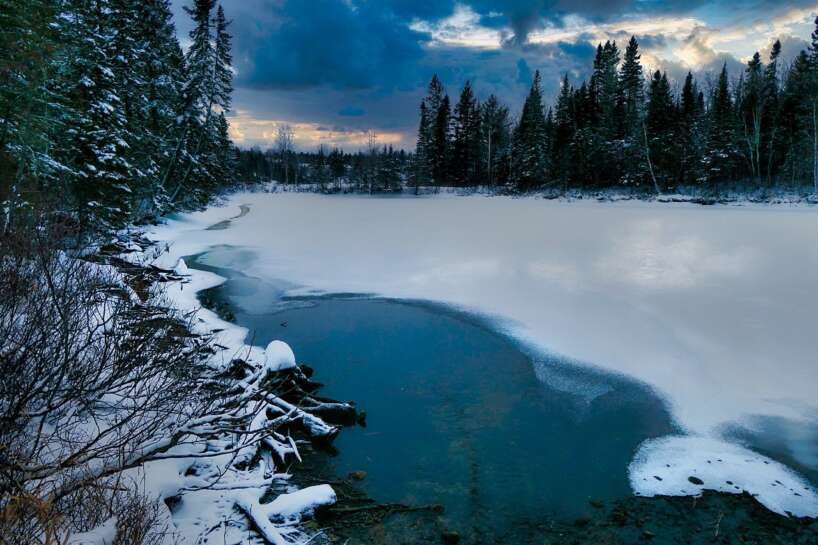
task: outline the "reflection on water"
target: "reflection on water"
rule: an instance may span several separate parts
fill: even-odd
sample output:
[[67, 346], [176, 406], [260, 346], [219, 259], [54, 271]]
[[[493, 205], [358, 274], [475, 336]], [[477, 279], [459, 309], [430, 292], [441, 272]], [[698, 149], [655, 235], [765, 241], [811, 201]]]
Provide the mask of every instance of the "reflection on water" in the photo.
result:
[[517, 532], [552, 515], [578, 517], [590, 510], [589, 500], [605, 500], [630, 494], [626, 469], [640, 441], [673, 432], [670, 418], [662, 403], [647, 388], [627, 379], [540, 357], [536, 362], [512, 340], [491, 330], [485, 322], [438, 306], [369, 298], [333, 297], [281, 298], [292, 286], [250, 278], [234, 271], [214, 268], [205, 263], [230, 263], [238, 268], [249, 256], [225, 247], [200, 258], [196, 267], [211, 269], [231, 279], [205, 296], [230, 307], [237, 323], [250, 329], [251, 342], [261, 345], [278, 338], [292, 345], [300, 361], [313, 366], [327, 396], [354, 401], [368, 413], [368, 427], [345, 430], [336, 443], [340, 453], [333, 461], [339, 475], [363, 469], [368, 475], [361, 485], [379, 502], [444, 503], [446, 523], [472, 542], [490, 542], [514, 528]]

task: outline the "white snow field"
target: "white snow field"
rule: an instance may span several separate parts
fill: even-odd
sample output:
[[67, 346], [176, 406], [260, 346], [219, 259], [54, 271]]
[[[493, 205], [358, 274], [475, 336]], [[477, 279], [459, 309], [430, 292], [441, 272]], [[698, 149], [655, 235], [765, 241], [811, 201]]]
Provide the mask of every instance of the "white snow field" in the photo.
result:
[[[818, 426], [818, 358], [815, 347], [818, 319], [818, 211], [809, 207], [724, 206], [648, 203], [552, 202], [534, 198], [430, 196], [408, 197], [325, 196], [301, 193], [237, 193], [224, 206], [182, 216], [155, 229], [150, 236], [171, 246], [158, 263], [172, 269], [180, 258], [223, 244], [249, 249], [253, 259], [220, 265], [237, 268], [249, 275], [292, 283], [297, 291], [360, 293], [440, 302], [494, 318], [497, 326], [541, 353], [553, 354], [645, 381], [666, 399], [678, 423], [694, 440], [644, 444], [631, 468], [631, 480], [638, 493], [695, 493], [699, 488], [736, 489], [712, 484], [711, 472], [702, 487], [691, 486], [687, 474], [668, 472], [663, 480], [640, 481], [637, 477], [667, 457], [689, 451], [691, 465], [707, 463], [695, 452], [707, 446], [707, 456], [714, 456], [723, 445], [725, 465], [740, 458], [737, 446], [720, 441], [727, 425], [750, 426], [769, 417], [800, 425]], [[771, 462], [762, 480], [773, 485], [776, 480], [802, 485], [799, 494], [785, 500], [771, 487], [770, 494], [750, 475], [758, 465], [734, 464], [723, 472], [730, 481], [747, 484], [765, 505], [779, 512], [818, 516], [818, 494], [781, 464]], [[814, 465], [815, 455], [794, 442], [788, 454], [808, 466]], [[236, 215], [245, 203], [251, 212], [214, 231], [204, 229]], [[176, 298], [190, 308], [196, 304], [191, 292]], [[236, 328], [225, 333], [236, 343], [244, 330]], [[747, 450], [756, 460], [769, 460]]]

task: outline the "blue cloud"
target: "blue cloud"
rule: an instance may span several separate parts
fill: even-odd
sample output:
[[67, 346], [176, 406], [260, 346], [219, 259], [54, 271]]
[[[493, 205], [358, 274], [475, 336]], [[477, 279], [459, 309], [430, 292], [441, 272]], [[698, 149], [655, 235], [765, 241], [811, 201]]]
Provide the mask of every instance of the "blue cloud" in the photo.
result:
[[520, 58], [517, 62], [517, 74], [516, 81], [521, 84], [530, 85], [533, 80], [532, 72], [528, 64], [524, 58]]
[[338, 114], [343, 117], [360, 117], [366, 115], [366, 110], [362, 108], [354, 106], [346, 106], [339, 111]]
[[235, 20], [233, 31], [236, 37], [237, 59], [239, 70], [239, 84], [257, 88], [301, 88], [327, 84], [337, 88], [389, 88], [405, 84], [407, 79], [414, 80], [411, 65], [423, 56], [422, 42], [426, 39], [426, 35], [410, 29], [406, 21], [386, 4], [365, 1], [354, 6], [342, 0], [247, 0], [257, 4], [259, 10], [275, 13], [277, 21], [260, 34], [256, 21], [252, 19]]

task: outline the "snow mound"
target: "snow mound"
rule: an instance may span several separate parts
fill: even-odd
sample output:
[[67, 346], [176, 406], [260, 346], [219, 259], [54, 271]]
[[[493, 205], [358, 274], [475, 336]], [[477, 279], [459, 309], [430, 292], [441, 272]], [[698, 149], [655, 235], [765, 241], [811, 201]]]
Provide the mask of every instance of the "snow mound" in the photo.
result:
[[266, 507], [268, 515], [273, 518], [280, 517], [288, 521], [299, 521], [302, 516], [312, 516], [316, 508], [327, 505], [333, 505], [336, 501], [336, 494], [330, 485], [323, 484], [306, 488], [287, 494], [281, 494]]
[[179, 256], [173, 252], [169, 251], [164, 251], [151, 260], [150, 264], [160, 269], [167, 270], [173, 270], [177, 263]]
[[113, 545], [117, 534], [117, 517], [111, 517], [102, 524], [90, 531], [70, 536], [67, 543], [69, 545]]
[[805, 517], [818, 517], [818, 492], [804, 479], [782, 464], [737, 445], [711, 438], [691, 436], [668, 436], [643, 442], [629, 467], [630, 484], [637, 495], [650, 496], [662, 495], [671, 496], [698, 495], [705, 489], [736, 494], [747, 492], [767, 508], [782, 515]]
[[173, 270], [178, 275], [189, 275], [190, 273], [188, 267], [183, 259], [179, 259], [179, 262]]
[[296, 367], [296, 362], [294, 353], [288, 344], [279, 340], [274, 340], [268, 344], [265, 350], [265, 369], [273, 372]]

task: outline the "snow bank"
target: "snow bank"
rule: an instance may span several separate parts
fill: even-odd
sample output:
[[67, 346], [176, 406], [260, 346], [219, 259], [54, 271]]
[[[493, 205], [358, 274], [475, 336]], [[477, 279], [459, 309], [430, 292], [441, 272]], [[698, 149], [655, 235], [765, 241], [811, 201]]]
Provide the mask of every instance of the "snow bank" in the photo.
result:
[[289, 522], [297, 522], [305, 515], [312, 516], [316, 508], [334, 504], [337, 496], [331, 486], [324, 484], [306, 488], [287, 494], [282, 494], [265, 507], [270, 518], [275, 518], [279, 517]]
[[117, 534], [117, 517], [111, 517], [101, 525], [90, 531], [73, 535], [68, 538], [67, 545], [113, 545]]
[[632, 487], [637, 494], [648, 496], [663, 495], [674, 496], [699, 494], [704, 489], [730, 493], [748, 492], [769, 509], [779, 514], [803, 517], [818, 517], [818, 491], [807, 482], [782, 464], [740, 446], [705, 437], [683, 436], [671, 436], [647, 441], [642, 444], [629, 468], [629, 476]]
[[[255, 446], [231, 454], [232, 439], [225, 436], [223, 446], [212, 440], [207, 448], [226, 448], [226, 454], [195, 459], [202, 446], [183, 445], [170, 450], [166, 459], [156, 460], [128, 472], [128, 478], [143, 485], [145, 490], [159, 500], [172, 499], [172, 515], [168, 515], [174, 529], [167, 542], [198, 543], [214, 528], [224, 524], [223, 533], [228, 542], [243, 542], [247, 537], [247, 528], [229, 521], [235, 519], [235, 509], [239, 508], [252, 520], [251, 524], [267, 541], [276, 545], [290, 545], [309, 542], [310, 538], [296, 523], [313, 513], [315, 508], [335, 502], [335, 493], [327, 484], [296, 491], [286, 484], [290, 474], [276, 472], [269, 454], [263, 455], [255, 469], [245, 470], [236, 468], [236, 461], [248, 453], [251, 459], [256, 453]], [[150, 266], [175, 274], [177, 278], [165, 284], [164, 296], [175, 309], [193, 318], [191, 329], [197, 333], [213, 335], [215, 352], [208, 362], [212, 367], [223, 368], [238, 357], [261, 371], [275, 371], [295, 367], [297, 361], [292, 350], [285, 342], [273, 341], [265, 348], [245, 344], [248, 330], [222, 320], [213, 312], [201, 307], [196, 293], [220, 285], [225, 279], [213, 273], [189, 268], [182, 257], [199, 253], [210, 247], [215, 229], [203, 238], [189, 235], [202, 233], [209, 226], [228, 219], [238, 220], [234, 207], [213, 208], [173, 219], [146, 235], [156, 243], [157, 250], [145, 253], [129, 252], [119, 256], [133, 263]], [[276, 433], [263, 439], [264, 444], [282, 454], [292, 453], [299, 459], [297, 446], [291, 437]], [[296, 413], [311, 427], [327, 426], [322, 421], [270, 395], [266, 402], [282, 405], [276, 408], [282, 413]], [[264, 429], [271, 425], [266, 410], [259, 410], [248, 431]], [[261, 500], [272, 487], [291, 490], [270, 503], [261, 504]], [[108, 542], [82, 542], [75, 545], [108, 545]]]
[[295, 357], [293, 352], [289, 345], [282, 341], [278, 340], [274, 340], [268, 344], [265, 350], [265, 367], [270, 371], [274, 372], [295, 367], [296, 363]]

